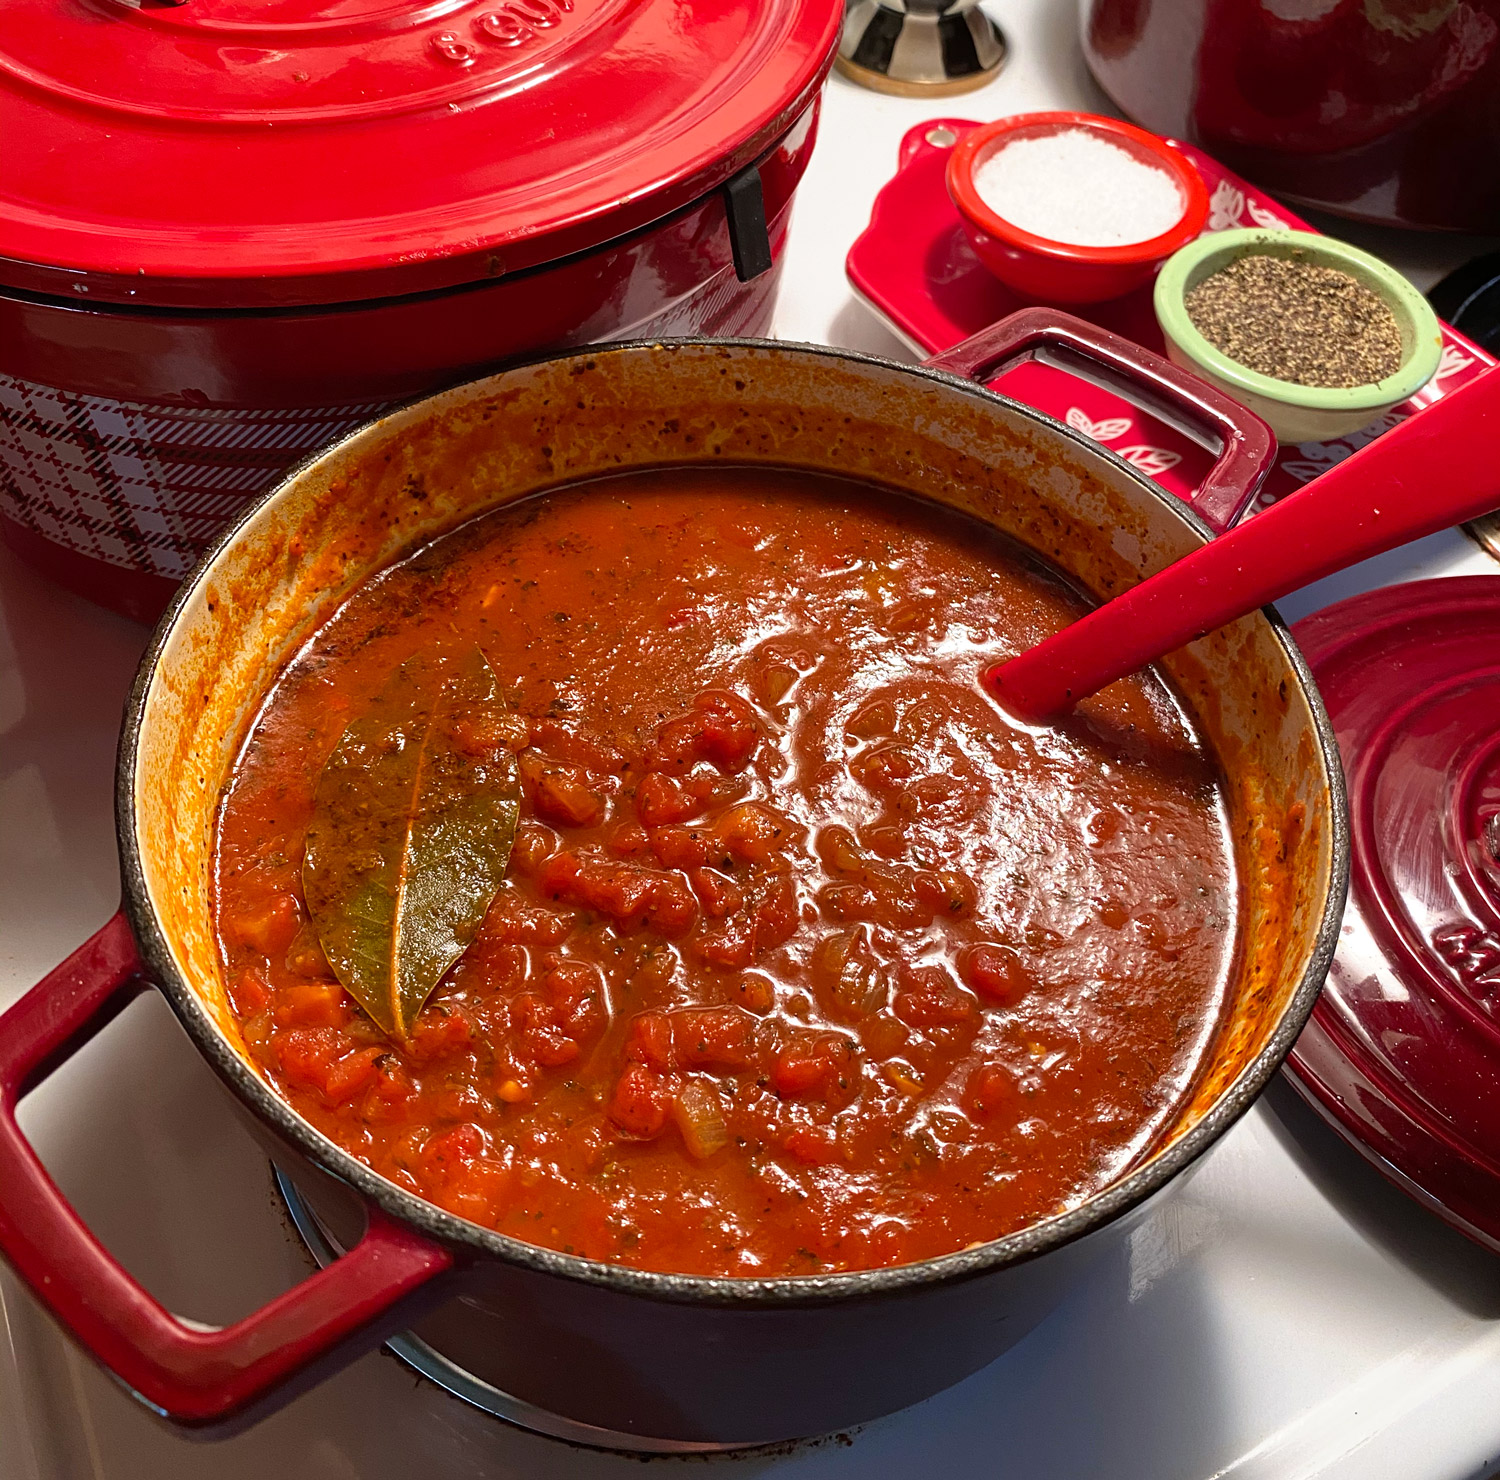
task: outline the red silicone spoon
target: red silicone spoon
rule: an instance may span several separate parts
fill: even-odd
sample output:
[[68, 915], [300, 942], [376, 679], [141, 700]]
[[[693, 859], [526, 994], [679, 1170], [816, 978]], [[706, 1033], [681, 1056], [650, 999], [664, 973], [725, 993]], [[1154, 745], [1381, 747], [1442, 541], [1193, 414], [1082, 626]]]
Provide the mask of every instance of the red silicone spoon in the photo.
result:
[[1253, 519], [1197, 549], [1022, 654], [987, 670], [986, 681], [1006, 708], [1024, 719], [1041, 720], [1179, 647], [1317, 579], [1408, 542], [1488, 512], [1500, 504], [1500, 367], [1495, 367], [1404, 422]]

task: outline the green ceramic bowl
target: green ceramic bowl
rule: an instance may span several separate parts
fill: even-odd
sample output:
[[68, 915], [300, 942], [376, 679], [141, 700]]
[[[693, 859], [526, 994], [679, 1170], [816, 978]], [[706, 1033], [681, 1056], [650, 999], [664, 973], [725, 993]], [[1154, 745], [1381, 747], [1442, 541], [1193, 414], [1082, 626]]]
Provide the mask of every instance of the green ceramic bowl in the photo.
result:
[[[1441, 324], [1423, 296], [1399, 272], [1370, 254], [1332, 238], [1306, 232], [1238, 229], [1206, 234], [1178, 250], [1163, 266], [1155, 284], [1154, 305], [1170, 358], [1258, 413], [1284, 443], [1325, 441], [1364, 427], [1423, 387], [1438, 369], [1442, 345]], [[1314, 264], [1344, 271], [1378, 294], [1393, 312], [1402, 335], [1403, 357], [1399, 370], [1380, 381], [1352, 388], [1328, 389], [1304, 386], [1258, 373], [1224, 355], [1192, 326], [1183, 299], [1200, 281], [1246, 255], [1301, 256]]]

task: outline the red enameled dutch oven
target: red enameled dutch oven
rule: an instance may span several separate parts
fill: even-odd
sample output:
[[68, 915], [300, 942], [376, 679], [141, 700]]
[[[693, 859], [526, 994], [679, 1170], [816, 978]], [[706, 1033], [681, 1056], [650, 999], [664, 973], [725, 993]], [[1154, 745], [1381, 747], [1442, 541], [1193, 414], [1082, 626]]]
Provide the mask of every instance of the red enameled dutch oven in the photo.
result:
[[314, 0], [197, 0], [182, 6], [125, 0], [9, 0], [0, 46], [0, 536], [55, 579], [112, 608], [151, 620], [227, 521], [306, 453], [395, 405], [540, 350], [640, 335], [763, 333], [768, 328], [792, 197], [813, 145], [819, 90], [835, 55], [840, 0], [644, 0], [455, 0], [433, 7]]
[[1080, 0], [1083, 57], [1100, 86], [1122, 110], [1151, 130], [1199, 144], [1232, 170], [1289, 200], [1392, 226], [1490, 233], [1500, 230], [1500, 0], [1109, 0]]
[[[1235, 621], [1163, 660], [1222, 765], [1242, 902], [1242, 937], [1220, 1029], [1188, 1101], [1162, 1142], [1111, 1186], [1047, 1221], [938, 1259], [892, 1268], [805, 1278], [711, 1279], [627, 1269], [521, 1243], [450, 1215], [378, 1176], [305, 1123], [257, 1074], [225, 1000], [207, 898], [215, 805], [248, 718], [281, 663], [349, 590], [410, 545], [496, 504], [607, 471], [705, 461], [791, 465], [873, 480], [970, 512], [1038, 551], [1101, 600], [1207, 542], [1247, 504], [1275, 449], [1263, 423], [1184, 372], [1103, 330], [1033, 309], [918, 368], [823, 348], [756, 341], [644, 342], [546, 358], [421, 401], [356, 432], [306, 464], [241, 516], [176, 597], [154, 636], [130, 698], [120, 751], [117, 817], [126, 891], [123, 913], [0, 1019], [0, 1249], [65, 1326], [141, 1399], [181, 1421], [203, 1423], [285, 1396], [299, 1377], [408, 1323], [427, 1346], [486, 1386], [576, 1425], [627, 1436], [636, 1447], [744, 1444], [826, 1432], [902, 1407], [954, 1383], [1014, 1343], [1250, 1105], [1300, 1032], [1329, 967], [1348, 873], [1339, 756], [1303, 660], [1270, 610]], [[68, 1207], [16, 1127], [16, 1099], [148, 982], [162, 991], [280, 1169], [345, 1254], [251, 1317], [218, 1331], [187, 1325], [164, 1310], [109, 1257]], [[1086, 436], [976, 383], [1040, 349], [1199, 429], [1222, 449], [1205, 487], [1189, 505]]]

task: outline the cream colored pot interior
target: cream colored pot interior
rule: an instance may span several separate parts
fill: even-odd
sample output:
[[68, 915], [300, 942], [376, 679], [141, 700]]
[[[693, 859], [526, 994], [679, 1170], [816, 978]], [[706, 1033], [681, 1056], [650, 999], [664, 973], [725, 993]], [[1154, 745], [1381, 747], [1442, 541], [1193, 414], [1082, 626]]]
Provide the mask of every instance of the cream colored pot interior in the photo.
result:
[[[492, 506], [563, 482], [638, 466], [682, 462], [780, 463], [870, 478], [970, 512], [1034, 548], [1101, 600], [1187, 552], [1201, 537], [1119, 465], [1029, 415], [950, 382], [828, 352], [772, 346], [690, 344], [612, 349], [520, 368], [427, 400], [356, 435], [301, 471], [244, 524], [189, 591], [152, 678], [137, 739], [134, 814], [142, 875], [173, 963], [236, 1052], [246, 1058], [225, 999], [210, 926], [209, 887], [214, 805], [258, 696], [287, 656], [356, 584], [414, 543]], [[1172, 1136], [1196, 1124], [1269, 1041], [1313, 957], [1331, 886], [1333, 805], [1313, 715], [1273, 625], [1257, 614], [1195, 644], [1165, 663], [1226, 768], [1243, 901], [1241, 958], [1213, 1060]]]

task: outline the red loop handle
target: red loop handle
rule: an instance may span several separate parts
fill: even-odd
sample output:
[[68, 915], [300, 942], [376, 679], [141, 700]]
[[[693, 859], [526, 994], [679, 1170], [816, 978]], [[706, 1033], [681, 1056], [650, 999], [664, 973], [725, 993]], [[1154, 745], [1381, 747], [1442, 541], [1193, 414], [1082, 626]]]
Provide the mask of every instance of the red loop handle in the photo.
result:
[[0, 1250], [39, 1298], [93, 1356], [143, 1399], [176, 1420], [199, 1423], [224, 1417], [262, 1396], [453, 1265], [451, 1253], [372, 1208], [365, 1237], [348, 1253], [243, 1320], [213, 1331], [186, 1325], [154, 1300], [97, 1241], [63, 1197], [17, 1126], [16, 1105], [24, 1093], [104, 1026], [145, 986], [143, 967], [123, 913], [118, 915], [0, 1017]]
[[1001, 367], [1045, 348], [1058, 349], [1084, 363], [1130, 401], [1169, 420], [1186, 419], [1215, 436], [1222, 446], [1204, 482], [1187, 502], [1218, 532], [1228, 529], [1257, 492], [1274, 463], [1277, 447], [1274, 434], [1260, 417], [1198, 377], [1133, 342], [1076, 317], [1049, 308], [1028, 308], [1013, 314], [926, 362], [927, 366], [983, 383]]

